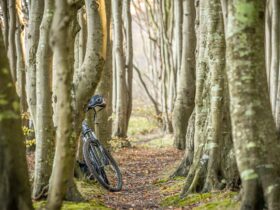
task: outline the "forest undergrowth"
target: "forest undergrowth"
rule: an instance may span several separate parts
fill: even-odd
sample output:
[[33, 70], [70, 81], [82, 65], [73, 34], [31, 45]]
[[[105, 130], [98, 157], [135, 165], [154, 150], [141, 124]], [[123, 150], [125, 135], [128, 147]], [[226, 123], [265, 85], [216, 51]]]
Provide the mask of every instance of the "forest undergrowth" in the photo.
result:
[[[239, 204], [236, 200], [237, 192], [221, 191], [199, 194], [192, 194], [182, 200], [178, 197], [185, 181], [185, 177], [177, 177], [171, 180], [169, 177], [175, 169], [183, 156], [183, 152], [172, 147], [172, 135], [163, 135], [152, 118], [149, 114], [149, 110], [139, 109], [133, 113], [129, 130], [130, 138], [130, 146], [121, 148], [115, 144], [116, 148], [113, 152], [113, 155], [117, 161], [121, 169], [124, 183], [122, 191], [112, 193], [105, 190], [95, 181], [85, 180], [76, 180], [77, 186], [84, 197], [86, 201], [80, 203], [64, 202], [63, 210], [85, 209], [83, 210], [92, 209], [238, 209]], [[32, 172], [34, 165], [34, 154], [30, 152], [27, 156], [29, 167], [29, 171]], [[46, 203], [45, 201], [37, 201], [33, 204], [37, 210]]]

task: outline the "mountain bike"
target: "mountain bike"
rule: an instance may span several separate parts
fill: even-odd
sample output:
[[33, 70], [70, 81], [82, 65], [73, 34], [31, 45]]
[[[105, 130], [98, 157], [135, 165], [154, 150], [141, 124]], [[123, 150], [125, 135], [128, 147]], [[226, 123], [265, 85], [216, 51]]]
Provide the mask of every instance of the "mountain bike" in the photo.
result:
[[[109, 151], [108, 152], [97, 138], [95, 134], [86, 121], [83, 121], [82, 126], [83, 148], [83, 156], [86, 164], [90, 172], [93, 176], [103, 187], [112, 192], [120, 191], [122, 187], [122, 175], [118, 166], [116, 162], [112, 156]], [[94, 114], [94, 123], [96, 120], [96, 114], [107, 106], [103, 97], [99, 95], [96, 95], [91, 98], [86, 107], [85, 112], [93, 110]]]

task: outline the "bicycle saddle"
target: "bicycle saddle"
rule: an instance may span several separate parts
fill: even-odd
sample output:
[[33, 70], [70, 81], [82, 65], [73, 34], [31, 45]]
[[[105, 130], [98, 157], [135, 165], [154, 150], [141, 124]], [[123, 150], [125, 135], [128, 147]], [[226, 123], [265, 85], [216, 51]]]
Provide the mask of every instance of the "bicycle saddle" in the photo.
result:
[[104, 108], [106, 105], [105, 101], [103, 97], [99, 95], [94, 95], [89, 101], [87, 105], [87, 110], [94, 109], [95, 107], [99, 107]]

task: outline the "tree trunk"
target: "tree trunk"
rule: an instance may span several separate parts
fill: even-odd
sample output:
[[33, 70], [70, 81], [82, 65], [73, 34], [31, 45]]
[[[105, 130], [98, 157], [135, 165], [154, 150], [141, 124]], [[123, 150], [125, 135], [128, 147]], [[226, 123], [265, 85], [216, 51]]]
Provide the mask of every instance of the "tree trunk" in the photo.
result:
[[270, 89], [270, 78], [271, 60], [271, 24], [271, 0], [267, 0], [266, 2], [265, 17], [265, 50], [266, 62], [266, 66], [267, 80], [269, 91]]
[[112, 3], [113, 26], [114, 35], [113, 38], [114, 42], [113, 43], [113, 51], [115, 55], [115, 59], [116, 65], [115, 67], [116, 71], [116, 87], [117, 91], [116, 98], [116, 116], [114, 132], [114, 136], [123, 137], [127, 137], [127, 109], [128, 103], [127, 105], [128, 92], [126, 84], [126, 79], [127, 75], [125, 69], [124, 59], [123, 46], [122, 21], [122, 0], [113, 0]]
[[196, 45], [195, 28], [195, 9], [194, 0], [190, 0], [188, 1], [184, 1], [184, 10], [183, 33], [183, 49], [182, 64], [179, 76], [179, 84], [177, 92], [177, 97], [175, 103], [173, 114], [174, 140], [174, 146], [178, 149], [185, 149], [186, 139], [186, 133], [188, 125], [188, 121], [192, 112], [194, 107], [195, 85], [195, 49]]
[[36, 111], [36, 127], [35, 131], [36, 137], [36, 144], [35, 167], [34, 177], [33, 194], [33, 198], [38, 197], [44, 187], [48, 185], [52, 169], [53, 160], [54, 152], [54, 130], [53, 126], [52, 117], [53, 111], [52, 111], [51, 88], [52, 57], [52, 53], [49, 45], [49, 41], [51, 25], [54, 11], [54, 0], [45, 0], [44, 3], [45, 7], [42, 22], [40, 28], [40, 36], [36, 58], [37, 62], [36, 79], [36, 98], [37, 102]]
[[266, 199], [268, 209], [280, 209], [280, 202], [279, 198], [280, 194], [279, 173], [279, 153], [277, 145], [276, 131], [271, 111], [266, 81], [264, 53], [264, 37], [265, 1], [235, 0], [229, 4], [227, 35], [227, 60], [231, 110], [231, 116], [233, 132], [233, 137], [237, 162], [242, 181], [243, 191], [243, 195], [241, 209], [263, 209], [262, 197]]
[[194, 150], [193, 161], [189, 169], [185, 185], [181, 194], [183, 197], [192, 192], [200, 191], [205, 192], [226, 187], [233, 187], [237, 185], [238, 175], [236, 170], [234, 155], [232, 151], [232, 145], [231, 136], [228, 134], [230, 130], [230, 126], [228, 114], [228, 97], [227, 84], [224, 79], [225, 73], [225, 44], [224, 29], [222, 11], [220, 0], [215, 0], [211, 1], [196, 1], [196, 5], [199, 9], [196, 22], [200, 24], [197, 30], [198, 39], [197, 49], [198, 51], [196, 63], [196, 85], [195, 108], [195, 117]]
[[270, 77], [270, 97], [272, 109], [273, 116], [274, 116], [276, 120], [276, 110], [278, 86], [279, 68], [279, 40], [279, 34], [280, 36], [279, 29], [279, 13], [278, 15], [279, 5], [278, 0], [272, 0], [271, 10], [271, 44], [272, 42], [271, 49], [271, 56]]
[[85, 11], [84, 6], [83, 9], [82, 7], [78, 13], [78, 21], [81, 28], [78, 35], [79, 39], [78, 48], [78, 62], [79, 68], [83, 63], [84, 59], [86, 50], [87, 36], [87, 24], [85, 18]]
[[76, 131], [80, 130], [81, 123], [84, 118], [84, 114], [85, 113], [81, 112], [94, 92], [100, 80], [103, 68], [105, 63], [106, 54], [107, 36], [106, 29], [107, 22], [106, 17], [105, 4], [104, 0], [86, 0], [87, 26], [87, 43], [84, 61], [80, 68], [74, 73], [74, 96], [75, 106], [74, 104], [75, 117]]
[[[24, 149], [23, 139], [19, 109], [18, 110], [19, 104], [14, 85], [10, 85], [12, 81], [12, 78], [10, 74], [8, 61], [5, 50], [0, 50], [0, 92], [1, 97], [0, 112], [0, 168], [0, 201], [1, 199], [0, 209], [7, 210], [11, 209], [16, 210], [29, 210], [33, 209], [30, 193], [30, 191], [26, 159]], [[4, 49], [5, 48], [2, 34], [0, 34], [0, 49]]]
[[[16, 67], [17, 79], [17, 87], [18, 91], [17, 91], [20, 98], [20, 102], [21, 112], [22, 116], [26, 116], [26, 113], [28, 109], [26, 94], [26, 79], [25, 62], [24, 45], [22, 33], [23, 31], [23, 24], [19, 14], [17, 14], [17, 18], [16, 37], [16, 50], [17, 62]], [[28, 125], [28, 121], [26, 117], [22, 117], [23, 123], [21, 124], [25, 127], [29, 126]], [[19, 7], [18, 4], [17, 7]]]
[[111, 1], [109, 0], [110, 1], [106, 1], [106, 7], [107, 31], [106, 29], [107, 37], [107, 49], [105, 65], [104, 67], [103, 74], [99, 83], [96, 93], [101, 95], [105, 98], [106, 102], [106, 109], [101, 112], [97, 115], [97, 120], [98, 124], [95, 125], [95, 128], [96, 134], [98, 138], [103, 144], [108, 146], [108, 141], [111, 139], [112, 131], [112, 82], [113, 84], [112, 77], [112, 37], [110, 36], [111, 32]]
[[28, 26], [27, 39], [27, 59], [26, 84], [27, 100], [32, 121], [33, 121], [34, 127], [36, 127], [36, 55], [38, 46], [40, 30], [40, 26], [43, 14], [44, 6], [44, 1], [40, 0], [42, 1], [32, 1], [31, 3], [29, 21]]
[[182, 160], [176, 169], [170, 177], [172, 178], [178, 176], [182, 176], [186, 177], [188, 174], [190, 167], [193, 162], [194, 148], [194, 142], [195, 124], [195, 111], [193, 111], [189, 119], [186, 134], [186, 147], [183, 159]]
[[[78, 22], [80, 26], [80, 30], [76, 37], [75, 44], [75, 66], [74, 71], [76, 71], [78, 72], [84, 61], [85, 54], [86, 50], [87, 40], [87, 24], [85, 15], [86, 15], [85, 7], [82, 7], [78, 12]], [[83, 142], [81, 138], [78, 141], [78, 147], [76, 156], [76, 160], [82, 163], [83, 161], [84, 163], [83, 156]], [[75, 173], [78, 174], [79, 179], [81, 176], [82, 178], [82, 173], [78, 167], [75, 167]], [[92, 118], [91, 120], [90, 122], [92, 122]], [[90, 123], [88, 124], [91, 125]]]
[[[178, 1], [174, 1], [174, 27], [175, 45], [176, 52], [175, 56], [176, 60], [175, 65], [177, 76], [177, 78], [179, 78], [181, 67], [182, 56], [182, 52], [184, 48], [182, 45], [183, 45], [183, 34], [182, 27], [184, 27], [183, 24], [183, 17], [188, 17], [188, 13], [183, 16], [183, 11], [185, 14], [183, 7], [184, 7], [183, 4], [189, 3], [189, 1], [187, 2], [183, 0], [176, 0]], [[179, 88], [177, 84], [177, 89]]]
[[7, 2], [8, 4], [7, 0], [0, 0], [1, 8], [3, 16], [3, 27], [0, 28], [2, 28], [2, 32], [4, 41], [4, 44], [7, 51], [8, 49], [8, 43], [9, 29], [9, 25], [8, 21], [9, 23], [8, 16], [8, 7]]
[[125, 32], [126, 50], [126, 54], [125, 67], [127, 75], [126, 79], [127, 93], [127, 105], [126, 110], [127, 108], [126, 115], [126, 133], [127, 131], [130, 117], [132, 110], [132, 91], [133, 71], [133, 48], [132, 43], [133, 45], [132, 36], [132, 24], [130, 6], [131, 8], [131, 1], [129, 0], [123, 0], [124, 12], [124, 22]]
[[10, 67], [12, 77], [14, 82], [16, 82], [16, 58], [16, 50], [15, 41], [16, 23], [16, 9], [15, 0], [8, 0], [9, 21], [9, 25], [8, 46], [8, 56]]
[[[280, 6], [280, 2], [278, 1], [273, 1], [273, 6], [276, 8], [272, 11], [275, 13], [273, 17], [277, 20], [274, 20], [273, 31], [275, 42], [273, 49], [278, 50], [278, 52], [275, 52], [274, 59], [276, 60], [272, 60], [272, 62], [276, 62], [271, 65], [275, 64], [274, 65], [274, 71], [280, 71], [280, 61], [279, 63], [280, 57], [279, 37], [280, 33], [280, 18], [279, 14], [278, 14]], [[275, 102], [275, 115], [274, 117], [276, 124], [277, 131], [279, 136], [280, 132], [280, 85], [278, 85], [280, 81], [279, 72], [278, 73], [277, 90]]]
[[172, 123], [171, 118], [171, 112], [173, 108], [173, 101], [175, 98], [175, 94], [174, 89], [176, 86], [176, 80], [175, 69], [173, 63], [173, 57], [171, 47], [171, 42], [172, 38], [171, 36], [172, 24], [170, 12], [173, 10], [170, 4], [172, 2], [168, 0], [160, 0], [159, 3], [159, 9], [158, 7], [159, 13], [160, 29], [159, 33], [160, 33], [159, 37], [160, 41], [160, 48], [161, 70], [161, 97], [163, 125], [163, 130], [167, 133], [172, 133], [173, 131]]
[[[74, 160], [76, 149], [77, 137], [81, 130], [81, 124], [85, 115], [82, 111], [88, 100], [96, 88], [100, 78], [106, 55], [106, 33], [102, 33], [106, 28], [106, 19], [105, 4], [104, 0], [87, 0], [86, 4], [88, 35], [87, 47], [83, 64], [74, 74], [73, 89], [73, 94], [71, 94], [72, 82], [74, 52], [73, 48], [74, 44], [74, 40], [77, 29], [72, 27], [77, 26], [75, 16], [77, 11], [74, 9], [79, 9], [81, 2], [77, 1], [77, 5], [70, 4], [65, 1], [56, 2], [56, 9], [52, 26], [53, 34], [51, 39], [54, 46], [54, 68], [55, 73], [54, 78], [55, 83], [54, 90], [54, 98], [56, 102], [54, 109], [57, 121], [56, 151], [55, 156], [53, 170], [51, 177], [50, 187], [47, 207], [51, 209], [59, 209], [61, 205], [68, 186], [67, 199], [73, 200], [80, 199], [73, 182], [74, 166]], [[61, 27], [57, 27], [59, 24]]]
[[[76, 146], [76, 136], [73, 135], [73, 111], [71, 95], [72, 80], [74, 71], [73, 66], [73, 55], [74, 39], [77, 25], [76, 14], [77, 11], [75, 5], [68, 4], [66, 0], [55, 1], [55, 11], [52, 24], [52, 34], [50, 35], [53, 51], [54, 76], [53, 93], [55, 101], [55, 113], [57, 122], [56, 135], [56, 148], [53, 167], [50, 181], [48, 198], [47, 203], [47, 209], [60, 209], [67, 190], [71, 190], [73, 183], [74, 161]], [[74, 195], [78, 197], [80, 195]]]

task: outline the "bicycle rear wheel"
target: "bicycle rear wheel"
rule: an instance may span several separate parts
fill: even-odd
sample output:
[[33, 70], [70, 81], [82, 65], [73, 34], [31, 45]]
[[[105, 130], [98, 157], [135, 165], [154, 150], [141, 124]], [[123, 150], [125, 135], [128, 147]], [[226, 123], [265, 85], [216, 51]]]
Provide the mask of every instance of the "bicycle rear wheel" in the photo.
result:
[[[118, 166], [116, 162], [111, 155], [101, 144], [96, 142], [86, 141], [84, 144], [83, 148], [84, 158], [87, 165], [90, 171], [94, 176], [96, 179], [103, 187], [112, 192], [120, 191], [122, 187], [122, 176]], [[96, 141], [98, 140], [93, 140]]]

